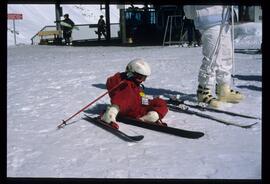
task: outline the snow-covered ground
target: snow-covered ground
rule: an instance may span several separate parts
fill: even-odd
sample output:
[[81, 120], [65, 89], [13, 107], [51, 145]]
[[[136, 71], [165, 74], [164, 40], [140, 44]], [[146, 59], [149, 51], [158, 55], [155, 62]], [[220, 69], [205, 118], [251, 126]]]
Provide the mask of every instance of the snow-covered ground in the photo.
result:
[[[30, 19], [28, 25], [22, 22], [27, 20], [27, 16], [16, 26], [20, 32], [18, 42], [26, 45], [12, 46], [12, 34], [8, 33], [9, 44], [7, 62], [7, 177], [50, 177], [81, 178], [169, 178], [184, 179], [189, 178], [212, 179], [261, 179], [262, 157], [262, 121], [232, 117], [228, 115], [205, 112], [214, 116], [241, 123], [259, 122], [250, 129], [245, 129], [226, 125], [210, 120], [182, 113], [169, 112], [164, 120], [169, 126], [204, 132], [205, 136], [199, 139], [186, 139], [120, 123], [120, 129], [131, 134], [144, 134], [144, 139], [137, 143], [128, 143], [92, 124], [82, 119], [83, 112], [71, 120], [72, 124], [61, 130], [57, 130], [56, 126], [106, 91], [105, 86], [106, 78], [116, 72], [124, 70], [127, 63], [132, 59], [142, 57], [148, 61], [152, 69], [152, 74], [145, 83], [147, 94], [161, 95], [165, 93], [178, 94], [189, 99], [194, 102], [198, 83], [197, 76], [202, 59], [201, 48], [165, 47], [158, 46], [154, 47], [68, 47], [29, 45], [29, 32], [37, 32], [46, 23], [48, 15], [33, 14], [41, 11], [40, 7], [31, 8], [32, 14], [38, 16], [34, 19]], [[260, 117], [262, 110], [262, 55], [258, 54], [252, 55], [236, 53], [235, 58], [235, 74], [234, 85], [236, 89], [244, 93], [247, 99], [238, 104], [227, 104], [223, 108], [230, 111], [243, 113]], [[235, 48], [247, 49], [260, 48], [262, 36], [261, 23], [249, 23], [235, 26]], [[96, 112], [95, 107], [109, 104], [109, 97], [105, 96], [90, 108], [87, 112]], [[12, 11], [13, 5], [8, 8], [9, 13], [21, 13]], [[29, 25], [41, 25], [32, 28]], [[48, 19], [53, 23], [54, 17]], [[13, 10], [24, 10], [21, 7]], [[43, 19], [36, 18], [42, 15]]]
[[262, 38], [262, 23], [260, 22], [255, 23], [253, 22], [247, 22], [249, 23], [236, 24], [234, 28], [234, 39], [235, 49], [259, 49], [261, 48]]
[[[190, 99], [194, 101], [197, 84], [197, 75], [201, 61], [201, 48], [163, 47], [78, 47], [36, 46], [17, 46], [8, 48], [7, 84], [8, 88], [7, 103], [7, 177], [57, 177], [118, 178], [206, 178], [215, 179], [219, 178], [236, 179], [261, 179], [261, 121], [232, 117], [220, 114], [210, 113], [216, 116], [241, 123], [258, 122], [253, 128], [245, 129], [226, 125], [210, 120], [181, 113], [169, 112], [164, 120], [171, 126], [180, 128], [205, 132], [205, 136], [196, 140], [177, 137], [119, 123], [121, 129], [132, 134], [142, 134], [146, 137], [138, 143], [128, 143], [92, 124], [82, 119], [83, 113], [74, 118], [74, 123], [61, 130], [56, 130], [56, 126], [100, 95], [105, 92], [105, 82], [107, 77], [118, 71], [123, 71], [130, 60], [139, 57], [145, 58], [152, 67], [152, 74], [145, 83], [147, 94], [161, 94], [168, 93], [184, 95], [189, 95]], [[246, 94], [246, 99], [240, 104], [228, 105], [224, 108], [228, 110], [257, 116], [261, 117], [262, 87], [262, 55], [235, 54], [235, 88]], [[109, 98], [106, 96], [94, 105], [103, 105], [109, 103]]]

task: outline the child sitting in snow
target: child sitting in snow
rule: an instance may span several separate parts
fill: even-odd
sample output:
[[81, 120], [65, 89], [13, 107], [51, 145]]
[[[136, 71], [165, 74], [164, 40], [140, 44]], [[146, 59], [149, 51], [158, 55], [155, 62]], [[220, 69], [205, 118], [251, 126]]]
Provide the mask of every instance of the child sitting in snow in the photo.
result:
[[114, 126], [119, 127], [116, 123], [116, 117], [118, 114], [123, 117], [128, 117], [138, 119], [145, 122], [155, 123], [162, 119], [166, 115], [168, 111], [167, 105], [165, 101], [159, 98], [154, 98], [150, 99], [146, 97], [141, 87], [141, 83], [145, 81], [147, 77], [151, 74], [151, 70], [149, 65], [142, 59], [135, 59], [128, 63], [127, 67], [125, 72], [119, 73], [119, 72], [112, 76], [107, 79], [106, 87], [109, 91], [116, 86], [119, 85], [116, 89], [110, 92], [109, 95], [111, 99], [111, 105], [107, 107], [106, 112], [101, 116], [101, 120]]

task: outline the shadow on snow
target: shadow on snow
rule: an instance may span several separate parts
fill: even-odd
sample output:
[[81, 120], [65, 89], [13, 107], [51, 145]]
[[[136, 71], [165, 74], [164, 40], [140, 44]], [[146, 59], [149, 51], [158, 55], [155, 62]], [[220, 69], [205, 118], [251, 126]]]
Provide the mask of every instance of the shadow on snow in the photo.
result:
[[[158, 96], [167, 94], [176, 95], [180, 95], [181, 99], [184, 100], [194, 101], [195, 103], [196, 99], [196, 95], [194, 94], [188, 94], [177, 91], [175, 91], [167, 89], [157, 88], [145, 87], [144, 90], [144, 92], [148, 95]], [[106, 89], [106, 85], [104, 84], [92, 84], [92, 86], [103, 89]]]

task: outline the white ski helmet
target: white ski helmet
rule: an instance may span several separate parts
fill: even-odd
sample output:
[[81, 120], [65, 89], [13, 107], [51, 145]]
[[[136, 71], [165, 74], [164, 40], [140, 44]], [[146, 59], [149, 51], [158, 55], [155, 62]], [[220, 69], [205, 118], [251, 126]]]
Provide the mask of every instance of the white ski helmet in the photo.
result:
[[138, 59], [135, 59], [129, 62], [127, 66], [126, 67], [126, 72], [128, 73], [128, 77], [129, 76], [135, 75], [133, 74], [135, 73], [145, 76], [149, 76], [151, 74], [151, 70], [149, 64], [142, 59], [140, 58], [136, 58]]

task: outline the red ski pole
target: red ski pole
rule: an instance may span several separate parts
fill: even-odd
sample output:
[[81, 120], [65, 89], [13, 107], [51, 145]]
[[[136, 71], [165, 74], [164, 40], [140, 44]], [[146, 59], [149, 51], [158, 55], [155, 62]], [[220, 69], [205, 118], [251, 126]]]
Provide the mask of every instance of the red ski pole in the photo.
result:
[[62, 120], [62, 123], [56, 127], [61, 128], [62, 128], [67, 124], [67, 120], [68, 121], [77, 115], [81, 112], [83, 111], [96, 102], [104, 96], [110, 92], [111, 92], [117, 88], [121, 85], [125, 83], [126, 82], [122, 81], [120, 83], [111, 89], [112, 90], [107, 91], [94, 100], [90, 103], [77, 112], [67, 119], [66, 120]]

